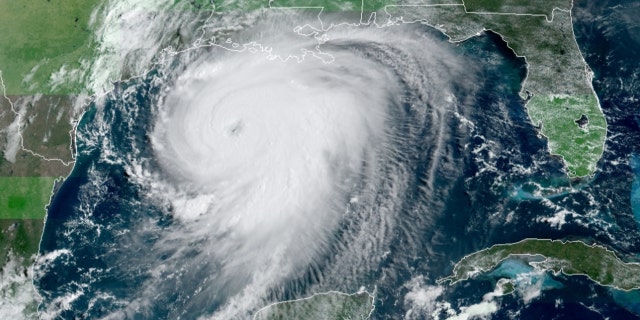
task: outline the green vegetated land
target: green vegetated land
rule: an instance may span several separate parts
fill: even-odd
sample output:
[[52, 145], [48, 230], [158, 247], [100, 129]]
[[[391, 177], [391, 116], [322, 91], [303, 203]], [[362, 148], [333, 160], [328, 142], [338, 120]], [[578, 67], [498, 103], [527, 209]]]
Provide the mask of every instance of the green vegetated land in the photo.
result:
[[214, 10], [214, 1], [210, 0], [174, 0], [173, 7], [179, 10]]
[[202, 0], [197, 0], [186, 2], [183, 0], [175, 0], [175, 8], [183, 9], [187, 8], [199, 10], [214, 10], [219, 13], [221, 12], [237, 10], [244, 11], [250, 11], [271, 8], [321, 8], [326, 12], [343, 12], [347, 11], [356, 12], [362, 11], [367, 12], [373, 12], [382, 10], [388, 5], [397, 3], [397, 0], [367, 0], [363, 1], [359, 0], [266, 0], [252, 1], [228, 1], [222, 2]]
[[[100, 7], [104, 0], [28, 0], [18, 1], [0, 0], [0, 70], [4, 86], [0, 92], [0, 269], [4, 266], [10, 253], [25, 263], [30, 263], [32, 255], [36, 255], [46, 213], [45, 207], [49, 202], [55, 180], [68, 174], [72, 167], [73, 159], [71, 150], [72, 138], [69, 132], [73, 129], [74, 105], [79, 93], [91, 93], [85, 82], [96, 54], [95, 29], [99, 27], [102, 19]], [[4, 129], [19, 123], [15, 110], [24, 111], [20, 124], [20, 142], [28, 151], [20, 148], [13, 157], [5, 158], [5, 146], [19, 133]], [[170, 10], [185, 10], [185, 8], [210, 9], [212, 2], [205, 0], [190, 2], [179, 0]]]
[[[0, 0], [0, 60], [0, 67], [8, 95], [21, 95], [37, 93], [56, 93], [61, 94], [78, 91], [82, 86], [83, 75], [72, 70], [78, 69], [82, 70], [82, 59], [91, 59], [93, 51], [91, 39], [93, 35], [89, 28], [91, 13], [100, 0], [23, 0], [19, 1], [7, 0]], [[61, 78], [57, 79], [51, 75], [61, 70], [67, 71], [57, 73]], [[58, 86], [52, 85], [60, 81]]]
[[[528, 75], [522, 84], [521, 97], [526, 100], [526, 107], [532, 122], [547, 139], [550, 153], [561, 157], [571, 178], [590, 176], [596, 169], [596, 165], [603, 152], [606, 135], [606, 121], [592, 86], [588, 67], [581, 54], [574, 36], [570, 10], [572, 4], [570, 0], [545, 2], [505, 0], [499, 1], [483, 1], [477, 0], [458, 5], [428, 5], [396, 6], [386, 11], [388, 18], [409, 22], [424, 23], [436, 27], [454, 42], [461, 42], [489, 30], [500, 35], [516, 55], [526, 58]], [[421, 1], [410, 1], [417, 5]]]
[[42, 233], [44, 225], [44, 221], [41, 217], [40, 219], [0, 219], [0, 269], [4, 267], [10, 256], [18, 258], [23, 267], [27, 267], [33, 263], [32, 257], [38, 252], [40, 237]]
[[[46, 214], [45, 207], [49, 202], [55, 179], [69, 173], [71, 157], [70, 117], [73, 94], [83, 91], [87, 65], [93, 57], [93, 32], [89, 30], [92, 11], [96, 8], [99, 0], [24, 0], [18, 1], [0, 0], [0, 67], [4, 88], [0, 88], [0, 190], [0, 269], [5, 268], [10, 258], [21, 265], [19, 274], [26, 274], [37, 252]], [[2, 283], [12, 290], [19, 290], [23, 283], [11, 278], [4, 278]], [[18, 143], [42, 155], [39, 156], [22, 149], [12, 152], [6, 150], [6, 145]], [[16, 142], [17, 131], [7, 130], [11, 125], [20, 128], [20, 139]], [[24, 112], [21, 122], [17, 120], [16, 110]], [[59, 161], [46, 161], [41, 156], [63, 160]], [[16, 153], [9, 158], [4, 152]]]
[[[348, 11], [359, 11], [372, 12], [382, 10], [388, 5], [397, 4], [397, 1], [393, 0], [373, 0], [369, 1], [353, 0], [329, 1], [331, 0], [275, 0], [270, 2], [271, 8], [282, 7], [306, 7], [323, 8], [325, 12]], [[269, 3], [265, 1], [265, 3]]]
[[45, 215], [45, 207], [49, 201], [55, 178], [51, 177], [0, 177], [0, 219], [42, 219]]
[[277, 303], [260, 310], [253, 318], [257, 320], [292, 320], [301, 319], [352, 320], [363, 320], [368, 319], [373, 307], [373, 298], [366, 292], [351, 294], [347, 294], [336, 292], [330, 292], [315, 295], [305, 299]]
[[51, 177], [25, 177], [19, 176], [13, 177], [1, 176], [0, 181], [0, 268], [5, 265], [10, 254], [18, 258], [26, 266], [32, 263], [31, 257], [37, 253], [40, 238], [44, 223], [43, 219], [46, 214], [45, 207], [49, 202], [55, 179]]
[[[38, 245], [41, 234], [46, 213], [45, 208], [49, 202], [56, 178], [67, 175], [71, 166], [58, 161], [46, 161], [30, 152], [21, 149], [15, 150], [15, 154], [10, 161], [7, 158], [5, 146], [0, 146], [0, 270], [10, 257], [16, 258], [22, 263], [27, 265], [32, 262], [32, 257], [38, 252]], [[25, 128], [22, 135], [24, 144], [32, 142], [36, 150], [46, 155], [71, 160], [69, 146], [68, 121], [60, 119], [67, 126], [57, 126], [44, 119], [52, 120], [57, 118], [58, 111], [65, 106], [56, 99], [56, 107], [51, 109], [43, 107], [39, 104], [50, 100], [42, 97], [37, 103], [31, 104], [28, 108], [38, 108], [49, 112], [37, 112], [35, 116], [29, 117], [33, 126]], [[0, 97], [0, 128], [6, 128], [17, 120], [7, 99]], [[15, 134], [8, 130], [0, 130], [0, 141], [5, 142], [15, 138]], [[15, 97], [15, 101], [22, 99], [34, 100], [29, 97]], [[42, 142], [45, 135], [48, 139], [46, 143]]]
[[[549, 141], [550, 152], [563, 158], [571, 177], [582, 177], [592, 174], [602, 153], [606, 131], [606, 123], [585, 72], [586, 66], [576, 45], [569, 13], [571, 0], [557, 0], [544, 2], [505, 0], [497, 1], [479, 0], [467, 1], [459, 6], [441, 5], [442, 1], [429, 0], [419, 1], [415, 0], [405, 1], [387, 0], [365, 1], [354, 0], [340, 1], [318, 0], [277, 0], [273, 1], [258, 1], [250, 5], [243, 2], [228, 2], [216, 6], [216, 11], [239, 9], [249, 10], [270, 7], [321, 7], [326, 11], [380, 11], [389, 6], [387, 12], [437, 26], [454, 41], [461, 41], [489, 28], [501, 34], [518, 55], [526, 57], [530, 73], [522, 89], [531, 93], [534, 97], [526, 104], [532, 119]], [[91, 14], [100, 0], [83, 1], [77, 0], [55, 1], [35, 0], [17, 1], [0, 0], [0, 50], [0, 65], [8, 94], [51, 93], [77, 92], [84, 87], [86, 65], [95, 53], [90, 26]], [[210, 11], [212, 2], [200, 0], [192, 3], [192, 7]], [[581, 129], [575, 122], [584, 114], [591, 124]], [[560, 95], [568, 96], [559, 110], [558, 104], [549, 100]], [[548, 22], [544, 16], [523, 16], [522, 14], [543, 14], [550, 18], [553, 12], [554, 21]], [[411, 4], [409, 13], [400, 9], [404, 3]], [[419, 8], [419, 4], [430, 5]]]
[[580, 241], [568, 241], [536, 239], [527, 239], [516, 243], [495, 245], [487, 249], [479, 251], [465, 257], [456, 264], [452, 275], [438, 281], [441, 282], [450, 281], [454, 283], [465, 280], [477, 274], [490, 271], [508, 258], [515, 258], [519, 255], [531, 256], [536, 255], [542, 256], [543, 260], [528, 263], [535, 267], [556, 273], [561, 272], [568, 275], [585, 275], [596, 283], [624, 290], [640, 289], [640, 263], [626, 263], [621, 260], [611, 251], [601, 246], [593, 245], [588, 245]]
[[563, 0], [528, 1], [516, 0], [465, 0], [464, 4], [468, 12], [503, 12], [523, 14], [543, 14], [551, 17], [552, 10], [556, 8], [569, 10], [571, 7], [571, 1]]
[[[598, 107], [598, 103], [594, 95], [580, 96], [555, 96], [534, 96], [527, 105], [531, 119], [537, 124], [541, 125], [540, 131], [549, 139], [548, 145], [552, 154], [561, 155], [571, 175], [580, 177], [589, 175], [596, 170], [596, 165], [604, 150], [604, 141], [606, 134], [606, 122]], [[580, 119], [585, 119], [584, 124], [579, 124]]]
[[[436, 27], [454, 42], [461, 42], [488, 30], [500, 34], [517, 56], [526, 57], [528, 75], [522, 86], [521, 97], [526, 100], [526, 107], [532, 122], [548, 140], [549, 152], [562, 158], [570, 178], [587, 177], [595, 172], [597, 163], [602, 156], [606, 134], [606, 122], [593, 88], [587, 66], [576, 43], [570, 13], [572, 6], [571, 0], [534, 1], [504, 0], [472, 0], [463, 2], [459, 0], [386, 0], [360, 2], [356, 0], [342, 1], [314, 0], [275, 0], [269, 3], [272, 8], [301, 7], [322, 7], [325, 12], [340, 11], [359, 11], [361, 6], [364, 12], [377, 11], [381, 22], [386, 18], [405, 22], [424, 23]], [[579, 119], [586, 119], [587, 125], [579, 125]]]

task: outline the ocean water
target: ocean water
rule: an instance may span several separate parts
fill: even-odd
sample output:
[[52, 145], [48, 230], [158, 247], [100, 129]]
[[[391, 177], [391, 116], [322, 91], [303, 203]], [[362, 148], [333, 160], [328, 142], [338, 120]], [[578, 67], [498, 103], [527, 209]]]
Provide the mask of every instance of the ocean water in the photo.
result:
[[[609, 125], [605, 152], [594, 177], [585, 181], [569, 181], [563, 173], [561, 161], [548, 155], [545, 142], [533, 129], [518, 93], [526, 72], [524, 59], [517, 58], [496, 34], [487, 33], [458, 45], [449, 44], [441, 34], [427, 27], [417, 29], [456, 56], [476, 73], [472, 84], [454, 81], [449, 88], [457, 100], [451, 112], [438, 113], [437, 105], [426, 108], [434, 117], [412, 131], [411, 141], [397, 148], [397, 163], [409, 173], [400, 177], [406, 181], [390, 218], [377, 220], [375, 215], [355, 214], [339, 221], [310, 263], [285, 276], [278, 286], [265, 293], [256, 304], [303, 297], [315, 292], [334, 290], [350, 292], [363, 288], [376, 293], [373, 319], [426, 318], [436, 314], [444, 318], [447, 312], [464, 313], [464, 308], [484, 302], [496, 307], [491, 319], [638, 319], [637, 292], [624, 293], [597, 286], [585, 278], [536, 274], [523, 280], [514, 294], [500, 297], [488, 297], [500, 277], [513, 277], [533, 271], [528, 266], [509, 261], [489, 274], [448, 287], [435, 284], [435, 280], [449, 275], [455, 262], [465, 255], [499, 243], [513, 242], [526, 238], [574, 238], [601, 243], [627, 254], [624, 258], [635, 259], [640, 252], [638, 162], [634, 156], [640, 153], [640, 112], [638, 108], [640, 68], [633, 52], [640, 52], [640, 44], [632, 33], [639, 27], [628, 9], [634, 2], [575, 3], [574, 20], [578, 43], [595, 76], [594, 85]], [[177, 205], [149, 196], [162, 168], [153, 139], [165, 87], [175, 79], [170, 65], [154, 69], [144, 77], [117, 84], [115, 91], [92, 105], [77, 128], [77, 165], [54, 197], [49, 210], [40, 249], [45, 261], [37, 266], [36, 287], [45, 300], [40, 309], [43, 314], [68, 318], [94, 318], [105, 317], [150, 319], [212, 315], [229, 305], [233, 295], [250, 280], [240, 276], [226, 282], [215, 277], [225, 274], [225, 258], [216, 256], [218, 250], [206, 248], [226, 245], [224, 235], [191, 237], [182, 228], [196, 233], [200, 230], [177, 219]], [[362, 175], [381, 184], [362, 206], [369, 211], [380, 210], [393, 190], [385, 181], [366, 176], [366, 165]], [[408, 92], [394, 123], [398, 128], [415, 117]], [[375, 245], [355, 241], [357, 235], [385, 238]], [[430, 299], [416, 300], [411, 292], [431, 293]], [[396, 178], [390, 165], [379, 177]], [[380, 236], [366, 228], [385, 227]], [[352, 200], [349, 212], [358, 212], [358, 203]], [[435, 148], [434, 136], [442, 140], [442, 148]], [[220, 290], [208, 292], [207, 288], [222, 283]], [[348, 48], [358, 52], [358, 45]]]

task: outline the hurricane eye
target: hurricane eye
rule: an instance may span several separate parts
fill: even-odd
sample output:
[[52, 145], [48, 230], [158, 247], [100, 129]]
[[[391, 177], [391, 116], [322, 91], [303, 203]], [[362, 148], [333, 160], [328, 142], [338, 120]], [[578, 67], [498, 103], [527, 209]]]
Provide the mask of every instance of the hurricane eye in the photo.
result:
[[[119, 297], [105, 302], [106, 317], [250, 319], [273, 300], [339, 284], [346, 291], [358, 290], [388, 252], [403, 222], [400, 215], [413, 206], [421, 207], [410, 213], [427, 212], [411, 221], [428, 222], [427, 198], [439, 188], [435, 175], [441, 162], [457, 169], [449, 157], [448, 141], [454, 137], [451, 121], [457, 99], [449, 98], [455, 88], [453, 76], [469, 71], [459, 66], [465, 60], [427, 34], [415, 34], [420, 26], [333, 25], [321, 35], [294, 33], [295, 25], [317, 26], [317, 17], [290, 10], [273, 10], [249, 17], [235, 29], [215, 31], [232, 33], [227, 40], [214, 39], [180, 52], [168, 52], [144, 75], [118, 85], [131, 94], [125, 97], [117, 90], [103, 98], [104, 103], [79, 126], [80, 165], [83, 186], [69, 191], [68, 207], [54, 209], [78, 214], [77, 219], [60, 226], [64, 235], [72, 234], [74, 223], [98, 226], [100, 232], [92, 237], [99, 251], [77, 254], [78, 261], [107, 266], [100, 281], [125, 278], [126, 291], [107, 286], [103, 297]], [[363, 290], [352, 297], [357, 300], [350, 314], [328, 318], [364, 318], [371, 310], [372, 296]], [[69, 280], [69, 284], [93, 281], [90, 272], [80, 271], [82, 279]], [[85, 301], [83, 295], [78, 301], [101, 309], [103, 301]], [[341, 294], [328, 297], [331, 304], [347, 296]], [[206, 21], [215, 25], [218, 14]], [[115, 226], [100, 223], [115, 220]], [[100, 145], [96, 152], [86, 151]]]
[[240, 120], [235, 122], [226, 129], [228, 136], [235, 137], [240, 136], [245, 127], [244, 123]]

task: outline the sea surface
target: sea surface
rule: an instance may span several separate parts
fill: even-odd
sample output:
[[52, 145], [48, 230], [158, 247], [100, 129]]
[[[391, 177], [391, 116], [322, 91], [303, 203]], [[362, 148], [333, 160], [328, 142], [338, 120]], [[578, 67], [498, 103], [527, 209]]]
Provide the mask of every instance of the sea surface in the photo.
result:
[[[456, 111], [439, 120], [445, 122], [444, 153], [434, 160], [430, 129], [416, 133], [415, 144], [405, 145], [413, 175], [397, 213], [398, 222], [390, 233], [386, 251], [375, 265], [353, 265], [360, 272], [331, 269], [342, 248], [338, 245], [323, 253], [314, 267], [295, 275], [269, 297], [273, 300], [300, 298], [315, 292], [334, 290], [352, 292], [362, 287], [375, 294], [374, 319], [398, 319], [417, 309], [407, 318], [429, 318], [433, 311], [443, 316], [447, 308], [461, 312], [462, 308], [484, 301], [500, 277], [523, 277], [514, 294], [491, 299], [498, 307], [491, 319], [640, 319], [639, 291], [623, 292], [599, 286], [580, 275], [572, 277], [533, 273], [529, 267], [510, 262], [491, 273], [451, 286], [435, 284], [435, 280], [450, 275], [454, 263], [466, 255], [499, 243], [510, 243], [526, 238], [579, 239], [613, 248], [627, 261], [640, 261], [640, 66], [637, 55], [640, 50], [640, 5], [633, 1], [577, 1], [573, 10], [574, 29], [581, 50], [594, 75], [593, 84], [608, 123], [607, 145], [594, 177], [572, 182], [564, 174], [560, 159], [550, 156], [544, 139], [533, 127], [518, 93], [526, 72], [525, 60], [515, 56], [497, 34], [486, 33], [458, 45], [449, 44], [441, 34], [427, 27], [421, 29], [480, 70], [473, 92], [462, 86], [454, 94], [459, 100]], [[163, 261], [173, 254], [156, 249], [164, 232], [177, 224], [167, 203], [150, 201], [131, 171], [132, 158], [142, 159], [147, 169], [159, 167], [150, 138], [157, 114], [154, 109], [164, 84], [156, 81], [166, 70], [159, 68], [140, 78], [116, 84], [115, 90], [90, 108], [83, 117], [77, 132], [78, 158], [74, 169], [55, 195], [49, 208], [40, 251], [46, 259], [37, 268], [36, 287], [45, 300], [40, 310], [66, 318], [96, 318], [109, 315], [150, 319], [213, 313], [225, 303], [225, 298], [215, 297], [212, 303], [192, 302], [188, 296], [198, 288], [189, 284], [205, 276], [209, 266], [193, 266], [195, 271], [174, 274], [162, 269]], [[138, 311], [125, 310], [135, 293], [156, 274], [166, 275], [166, 284], [153, 302]], [[419, 288], [439, 292], [432, 305], [418, 306], [406, 296]], [[346, 220], [334, 232], [339, 242], [359, 230]], [[183, 256], [199, 255], [198, 241], [192, 241]], [[179, 308], [198, 310], [180, 314]]]

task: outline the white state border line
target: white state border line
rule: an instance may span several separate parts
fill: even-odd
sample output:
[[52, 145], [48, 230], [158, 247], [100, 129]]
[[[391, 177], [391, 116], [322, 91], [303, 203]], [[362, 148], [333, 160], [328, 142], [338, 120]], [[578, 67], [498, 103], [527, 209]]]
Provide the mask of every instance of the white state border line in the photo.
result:
[[[67, 161], [57, 158], [49, 158], [45, 156], [33, 151], [29, 149], [24, 146], [24, 141], [22, 129], [23, 123], [23, 116], [16, 110], [13, 102], [6, 94], [6, 89], [2, 75], [2, 70], [0, 70], [0, 87], [2, 90], [2, 95], [5, 100], [9, 103], [11, 111], [15, 116], [18, 123], [18, 134], [20, 141], [20, 149], [36, 157], [40, 158], [45, 161], [49, 161], [60, 162], [63, 166], [67, 167], [75, 163], [75, 160]], [[69, 146], [70, 151], [73, 144], [73, 136], [72, 141]], [[68, 132], [71, 134], [71, 131]]]
[[[162, 57], [164, 54], [175, 55], [185, 53], [199, 48], [216, 46], [229, 51], [236, 51], [219, 44], [214, 43], [210, 40], [204, 40], [205, 32], [204, 27], [200, 27], [200, 36], [192, 43], [191, 47], [179, 51], [175, 51], [169, 46], [159, 51], [157, 60], [150, 63], [150, 66], [138, 75], [118, 80], [110, 79], [111, 87], [98, 94], [95, 93], [87, 98], [86, 102], [80, 107], [82, 111], [78, 115], [72, 130], [70, 132], [72, 139], [69, 148], [72, 149], [72, 155], [73, 161], [66, 162], [60, 159], [54, 158], [50, 159], [31, 150], [25, 148], [23, 143], [22, 132], [19, 131], [21, 142], [21, 146], [23, 150], [46, 161], [58, 161], [67, 166], [74, 164], [77, 154], [77, 145], [74, 141], [77, 134], [78, 125], [85, 114], [89, 105], [113, 91], [115, 82], [126, 81], [142, 77], [146, 74], [156, 65], [164, 64]], [[461, 4], [452, 3], [446, 4], [408, 5], [388, 5], [384, 7], [384, 12], [389, 15], [387, 8], [398, 7], [443, 7], [462, 6], [467, 14], [528, 16], [539, 17], [545, 17], [547, 22], [552, 22], [554, 17], [555, 10], [571, 13], [573, 6], [573, 0], [571, 0], [571, 8], [568, 10], [555, 7], [552, 11], [550, 20], [547, 14], [527, 14], [511, 13], [489, 12], [468, 12], [463, 0]], [[320, 10], [317, 16], [322, 28], [319, 32], [326, 31], [339, 26], [346, 25], [356, 26], [373, 24], [380, 28], [389, 26], [389, 24], [378, 25], [376, 21], [376, 12], [372, 13], [366, 24], [363, 20], [364, 16], [364, 0], [361, 1], [360, 19], [360, 23], [350, 23], [346, 22], [329, 26], [329, 28], [325, 29], [321, 16], [325, 8], [324, 6], [316, 7], [272, 7], [273, 0], [269, 0], [269, 9], [315, 9]], [[21, 117], [21, 115], [15, 111], [12, 101], [7, 97], [0, 70], [0, 81], [2, 85], [4, 98], [10, 103], [12, 110], [17, 117]], [[589, 80], [593, 78], [593, 73], [588, 70], [588, 66], [581, 53], [582, 59], [585, 65], [585, 72]], [[247, 45], [257, 45], [263, 48], [260, 44], [253, 42], [242, 45], [244, 50], [236, 50], [240, 52], [247, 50]], [[207, 19], [205, 19], [203, 25], [212, 19], [215, 13], [215, 4], [213, 4], [214, 9]], [[601, 105], [590, 80], [589, 85], [598, 100], [598, 107], [602, 112]], [[458, 41], [451, 41], [451, 37], [445, 33], [445, 36], [449, 37], [449, 41], [454, 43], [466, 41], [469, 38]], [[337, 291], [329, 291], [326, 293], [337, 293], [347, 295], [351, 295], [346, 293]], [[402, 23], [415, 23], [424, 21], [426, 20], [418, 20], [411, 22], [402, 21]], [[507, 45], [517, 56], [524, 58], [527, 65], [526, 56], [518, 56], [513, 49]], [[426, 24], [441, 32], [435, 25]], [[527, 74], [522, 83], [527, 80], [529, 71], [527, 67]], [[322, 293], [317, 293], [305, 299], [308, 299]], [[369, 317], [375, 308], [375, 302]], [[288, 301], [274, 303], [274, 304], [290, 302]], [[375, 297], [366, 291], [365, 291], [373, 298]], [[298, 29], [305, 26], [297, 26]], [[320, 52], [319, 48], [320, 44], [316, 48]], [[309, 53], [315, 56], [314, 52]], [[483, 29], [486, 31], [491, 29]], [[259, 311], [267, 307], [263, 307]]]
[[[574, 6], [574, 0], [571, 0], [571, 5], [569, 9], [554, 7], [551, 12], [551, 19], [545, 14], [526, 14], [514, 13], [492, 12], [478, 12], [468, 11], [462, 0], [462, 4], [448, 4], [406, 5], [388, 5], [383, 8], [388, 18], [392, 16], [387, 10], [387, 8], [400, 7], [432, 7], [463, 6], [466, 14], [487, 15], [520, 16], [543, 17], [548, 23], [553, 22], [557, 10], [569, 14], [569, 19], [573, 20], [572, 10]], [[598, 109], [604, 118], [604, 113], [602, 107], [601, 102], [593, 86], [593, 79], [594, 75], [585, 59], [577, 41], [573, 27], [571, 30], [575, 46], [580, 54], [580, 58], [585, 68], [585, 79], [589, 88], [596, 100]], [[520, 93], [521, 97], [525, 94], [523, 85], [528, 81], [530, 69], [528, 59], [526, 55], [521, 55], [514, 50], [506, 40], [502, 34], [490, 28], [483, 28], [482, 32], [490, 31], [500, 36], [507, 46], [517, 57], [525, 59], [525, 64], [527, 65], [525, 77], [520, 85], [521, 89]], [[480, 35], [480, 32], [476, 34], [460, 40], [453, 41], [450, 35], [436, 25], [430, 23], [425, 19], [416, 19], [412, 21], [404, 21], [403, 17], [399, 17], [394, 21], [405, 23], [423, 23], [439, 31], [449, 38], [449, 42], [454, 43], [461, 43], [469, 39]], [[555, 153], [547, 142], [547, 148], [549, 148], [549, 154], [560, 157], [566, 170], [569, 174], [566, 158], [559, 154]], [[605, 124], [605, 138], [602, 144], [602, 151], [597, 158], [601, 159], [606, 147], [606, 137], [608, 134], [608, 124]], [[594, 178], [597, 168], [597, 162], [593, 171], [588, 177]], [[541, 132], [537, 132], [548, 141], [549, 138]], [[526, 108], [529, 101], [527, 101], [524, 106]], [[530, 120], [529, 112], [527, 108], [527, 113]]]

